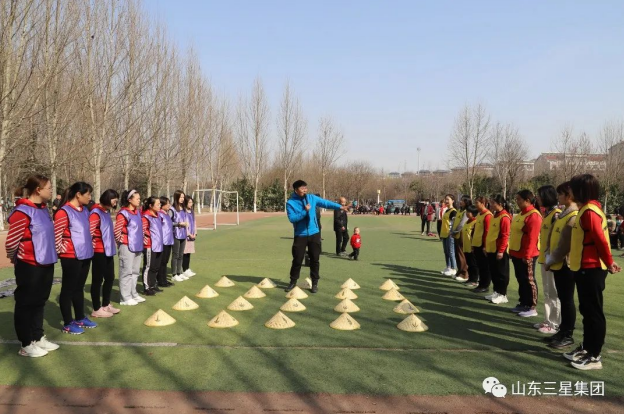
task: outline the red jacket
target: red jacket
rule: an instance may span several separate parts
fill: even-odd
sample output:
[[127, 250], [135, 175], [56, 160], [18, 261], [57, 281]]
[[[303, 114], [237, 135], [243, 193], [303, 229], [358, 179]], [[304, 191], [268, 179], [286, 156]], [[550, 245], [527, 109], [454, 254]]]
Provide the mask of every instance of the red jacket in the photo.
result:
[[[90, 232], [92, 237], [94, 252], [97, 253], [105, 253], [105, 251], [102, 239], [102, 235], [100, 227], [100, 216], [96, 214], [91, 214], [89, 218], [90, 226]], [[99, 204], [95, 204], [91, 209], [99, 209], [104, 212], [108, 212]]]
[[356, 248], [358, 248], [358, 250], [361, 246], [361, 236], [358, 234], [353, 234], [350, 241], [351, 246], [355, 249]]
[[434, 220], [435, 212], [435, 208], [430, 204], [428, 205], [423, 205], [421, 212], [421, 214], [422, 218], [428, 221], [432, 221]]
[[[59, 258], [77, 258], [71, 237], [71, 233], [69, 229], [69, 219], [67, 214], [63, 209], [59, 208], [54, 217], [55, 243]], [[64, 204], [78, 211], [80, 211], [88, 207], [83, 206], [79, 209], [75, 207], [70, 203]]]
[[[30, 217], [20, 211], [14, 211], [11, 215], [8, 221], [9, 225], [9, 230], [6, 239], [5, 246], [8, 258], [12, 260], [16, 257], [17, 259], [34, 266], [39, 266], [36, 261], [33, 247], [32, 236], [30, 229]], [[16, 207], [23, 204], [27, 205], [34, 208], [47, 208], [45, 203], [38, 205], [34, 204], [28, 198], [22, 198], [16, 201]]]
[[[581, 227], [585, 232], [583, 246], [595, 248], [584, 248], [582, 253], [581, 264], [581, 269], [601, 268], [600, 258], [607, 266], [611, 266], [614, 262], [609, 249], [609, 240], [605, 239], [602, 227], [602, 218], [597, 214], [591, 210], [587, 210], [578, 218]], [[601, 204], [598, 201], [592, 200], [588, 202], [601, 208]]]
[[[500, 226], [500, 230], [498, 238], [496, 242], [497, 250], [498, 253], [503, 253], [507, 250], [508, 246], [509, 239], [511, 227], [511, 220], [509, 216], [501, 217]], [[503, 214], [510, 214], [506, 210], [502, 210], [496, 213], [495, 218]]]
[[[520, 250], [516, 251], [510, 250], [510, 256], [523, 259], [531, 259], [540, 255], [538, 246], [539, 238], [542, 222], [542, 218], [541, 214], [530, 214], [525, 219], [522, 231], [523, 232]], [[520, 214], [524, 214], [536, 208], [532, 205], [522, 210]]]

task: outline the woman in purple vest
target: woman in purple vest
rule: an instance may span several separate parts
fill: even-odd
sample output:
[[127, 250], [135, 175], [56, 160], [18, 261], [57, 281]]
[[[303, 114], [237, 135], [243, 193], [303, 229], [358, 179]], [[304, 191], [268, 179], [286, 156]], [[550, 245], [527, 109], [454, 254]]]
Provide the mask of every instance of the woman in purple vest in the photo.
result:
[[139, 210], [140, 202], [140, 195], [135, 189], [124, 191], [121, 196], [121, 209], [116, 217], [115, 230], [115, 239], [118, 245], [119, 269], [120, 305], [134, 306], [146, 300], [137, 293], [136, 286], [140, 271], [141, 259], [143, 248], [143, 229], [142, 222]]
[[99, 199], [100, 203], [93, 206], [90, 213], [90, 231], [93, 241], [94, 254], [93, 259], [91, 293], [93, 308], [92, 317], [101, 318], [108, 318], [121, 311], [110, 304], [111, 294], [115, 276], [114, 267], [114, 257], [116, 254], [116, 246], [114, 234], [113, 223], [109, 212], [116, 207], [119, 196], [118, 192], [112, 189], [108, 189], [102, 193]]
[[158, 272], [160, 269], [160, 264], [163, 248], [163, 238], [162, 223], [158, 214], [160, 210], [160, 198], [151, 196], [144, 201], [142, 217], [143, 224], [144, 242], [144, 262], [143, 273], [144, 295], [152, 296], [159, 292], [163, 291], [156, 286]]
[[173, 255], [172, 264], [172, 268], [173, 280], [180, 282], [188, 280], [187, 276], [183, 274], [183, 258], [187, 235], [187, 231], [188, 223], [184, 206], [185, 194], [179, 190], [174, 193], [173, 209], [169, 210], [173, 212], [174, 242], [172, 250]]
[[[89, 222], [89, 212], [86, 206], [91, 199], [92, 186], [84, 182], [77, 182], [66, 190], [60, 204], [62, 206], [55, 215], [54, 224], [56, 248], [61, 260], [62, 272], [62, 283], [59, 301], [59, 305], [64, 322], [62, 332], [72, 334], [82, 334], [85, 328], [95, 328], [97, 324], [89, 320], [84, 313], [84, 289], [92, 258], [94, 254]], [[72, 306], [74, 315], [72, 316]]]
[[49, 297], [53, 281], [54, 265], [58, 260], [54, 242], [54, 227], [45, 203], [52, 198], [52, 186], [48, 178], [41, 175], [30, 176], [25, 185], [16, 190], [15, 195], [18, 199], [15, 208], [8, 218], [9, 228], [5, 244], [7, 256], [14, 265], [14, 271], [17, 287], [14, 294], [15, 301], [14, 324], [17, 337], [21, 344], [19, 355], [29, 357], [40, 357], [60, 347], [56, 344], [47, 341], [43, 328], [45, 305]]
[[194, 244], [197, 234], [196, 229], [196, 225], [195, 221], [193, 200], [189, 195], [185, 199], [185, 211], [187, 216], [187, 220], [189, 224], [187, 231], [187, 239], [184, 251], [183, 262], [183, 269], [184, 271], [183, 276], [189, 278], [197, 274], [190, 269], [190, 262], [191, 254], [195, 254], [195, 249]]
[[167, 280], [167, 266], [170, 259], [172, 247], [174, 243], [173, 228], [173, 222], [171, 217], [169, 214], [171, 206], [170, 201], [167, 197], [161, 195], [160, 199], [161, 205], [161, 209], [158, 213], [160, 219], [161, 219], [163, 235], [163, 252], [161, 258], [160, 267], [157, 278], [157, 285], [160, 287], [168, 287], [175, 285]]

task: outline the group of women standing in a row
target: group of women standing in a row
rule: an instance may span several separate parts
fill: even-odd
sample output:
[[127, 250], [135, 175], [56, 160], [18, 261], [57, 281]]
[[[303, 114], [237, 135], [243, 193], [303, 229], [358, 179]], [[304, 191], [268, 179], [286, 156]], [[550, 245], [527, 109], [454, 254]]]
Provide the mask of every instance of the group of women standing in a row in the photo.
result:
[[[190, 270], [190, 256], [194, 251], [196, 230], [192, 199], [179, 190], [175, 192], [173, 206], [167, 197], [147, 197], [142, 204], [140, 194], [135, 190], [126, 190], [120, 195], [113, 189], [104, 190], [97, 204], [91, 203], [92, 187], [84, 182], [77, 182], [65, 191], [59, 208], [51, 219], [46, 204], [52, 197], [51, 181], [42, 175], [33, 175], [15, 193], [17, 200], [15, 208], [9, 217], [9, 230], [6, 241], [7, 256], [15, 266], [16, 281], [14, 322], [17, 336], [22, 345], [19, 354], [30, 357], [39, 357], [59, 348], [47, 339], [43, 330], [44, 308], [50, 294], [56, 261], [60, 258], [62, 271], [62, 281], [59, 304], [63, 320], [62, 333], [82, 334], [86, 328], [94, 328], [98, 325], [85, 315], [84, 289], [90, 268], [93, 262], [91, 292], [94, 318], [109, 318], [121, 311], [111, 304], [111, 294], [115, 277], [114, 256], [118, 254], [119, 270], [120, 305], [134, 306], [147, 300], [138, 294], [136, 286], [141, 269], [141, 257], [143, 257], [143, 295], [151, 296], [174, 284], [167, 280], [167, 265], [173, 252], [171, 264], [173, 280], [181, 282], [196, 274]], [[113, 225], [111, 213], [119, 203], [121, 208]]]
[[556, 188], [550, 185], [539, 188], [536, 196], [529, 190], [519, 191], [514, 198], [520, 212], [511, 216], [504, 196], [498, 195], [489, 199], [478, 197], [473, 201], [465, 196], [459, 201], [459, 211], [454, 208], [455, 201], [453, 195], [446, 195], [445, 202], [448, 207], [443, 216], [440, 234], [443, 243], [447, 267], [442, 273], [470, 286], [475, 293], [488, 293], [491, 284], [494, 292], [484, 297], [494, 304], [508, 303], [507, 290], [509, 283], [509, 257], [512, 263], [518, 283], [519, 302], [511, 311], [522, 317], [537, 316], [538, 287], [535, 276], [536, 264], [541, 266], [545, 321], [533, 325], [539, 332], [551, 335], [544, 339], [551, 348], [562, 349], [572, 345], [576, 314], [574, 291], [578, 292], [579, 308], [583, 317], [584, 336], [582, 344], [572, 351], [563, 354], [575, 368], [585, 370], [602, 368], [601, 351], [606, 334], [606, 322], [603, 310], [603, 293], [607, 274], [619, 272], [621, 268], [612, 260], [606, 218], [598, 201], [600, 187], [597, 179], [588, 173], [574, 177]]

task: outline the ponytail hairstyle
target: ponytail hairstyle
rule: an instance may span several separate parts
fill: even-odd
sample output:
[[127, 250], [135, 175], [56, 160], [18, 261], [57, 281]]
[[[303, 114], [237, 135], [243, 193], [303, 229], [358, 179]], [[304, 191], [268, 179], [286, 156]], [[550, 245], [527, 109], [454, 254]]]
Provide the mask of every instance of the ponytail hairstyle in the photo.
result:
[[184, 207], [183, 205], [179, 203], [180, 196], [185, 195], [183, 191], [181, 190], [176, 190], [173, 197], [173, 206], [176, 211], [180, 211], [185, 208]]
[[42, 188], [50, 181], [48, 177], [40, 174], [35, 174], [28, 177], [25, 184], [17, 188], [14, 192], [14, 196], [20, 198], [26, 198], [36, 193], [37, 188]]
[[121, 207], [129, 207], [130, 203], [129, 202], [130, 198], [138, 191], [135, 189], [132, 189], [128, 190], [124, 190], [121, 195], [120, 199], [120, 203]]
[[558, 204], [557, 193], [556, 189], [551, 185], [547, 185], [539, 188], [537, 192], [541, 201], [541, 207], [548, 209], [552, 208]]
[[504, 210], [508, 211], [509, 209], [508, 203], [507, 202], [505, 198], [500, 194], [498, 194], [493, 197], [492, 198], [493, 201], [498, 204], [501, 205]]
[[475, 217], [477, 216], [479, 212], [476, 206], [471, 204], [471, 205], [466, 208], [466, 212], [472, 214], [474, 218]]
[[155, 204], [157, 200], [159, 201], [161, 200], [157, 197], [153, 196], [150, 196], [143, 200], [143, 211], [147, 211], [151, 209]]
[[113, 199], [118, 199], [119, 201], [119, 194], [116, 190], [112, 189], [106, 189], [101, 195], [99, 199], [99, 203], [103, 206], [112, 208], [113, 207], [111, 203]]
[[529, 190], [527, 189], [523, 189], [518, 192], [517, 195], [522, 199], [529, 202], [534, 205], [535, 203], [535, 197], [533, 193]]
[[486, 208], [488, 208], [488, 199], [484, 196], [477, 196], [475, 200], [475, 205], [476, 207], [476, 202], [478, 202], [482, 203], [485, 207]]
[[74, 199], [78, 193], [83, 194], [93, 193], [93, 187], [89, 184], [85, 182], [77, 182], [73, 184], [73, 185], [66, 189], [60, 201], [59, 206], [64, 206], [68, 202]]

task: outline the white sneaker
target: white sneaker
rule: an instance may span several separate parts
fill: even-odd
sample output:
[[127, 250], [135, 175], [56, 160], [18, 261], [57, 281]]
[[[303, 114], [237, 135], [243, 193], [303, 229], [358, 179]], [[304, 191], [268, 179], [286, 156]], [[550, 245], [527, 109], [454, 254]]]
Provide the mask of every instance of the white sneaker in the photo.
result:
[[457, 270], [455, 269], [450, 269], [451, 276], [456, 276], [457, 274]]
[[194, 272], [189, 268], [190, 269], [187, 269], [188, 274], [186, 275], [189, 277], [195, 276], [197, 274]]
[[137, 301], [133, 299], [129, 299], [128, 301], [122, 301], [121, 300], [120, 305], [127, 306], [134, 306], [138, 304], [138, 302]]
[[543, 322], [537, 323], [533, 325], [534, 328], [539, 330], [541, 328], [547, 326], [549, 326], [549, 323], [545, 321]]
[[465, 278], [460, 276], [457, 276], [453, 278], [455, 279], [455, 280], [459, 282], [464, 283], [468, 282], [469, 278]]
[[446, 268], [440, 272], [441, 274], [446, 275], [446, 273], [451, 269], [447, 267], [448, 268]]
[[133, 298], [137, 303], [141, 303], [146, 301], [146, 299], [140, 296], [138, 296]]
[[518, 316], [521, 317], [531, 317], [538, 316], [538, 312], [534, 309], [529, 309], [529, 310], [522, 312], [518, 313]]
[[189, 280], [191, 278], [183, 274], [180, 274], [179, 277], [183, 279], [185, 282], [185, 280]]
[[508, 303], [508, 299], [507, 299], [506, 295], [497, 294], [499, 295], [491, 300], [491, 302], [494, 304], [504, 304]]
[[186, 280], [188, 280], [180, 275], [175, 275], [172, 277], [172, 281], [173, 280], [177, 282], [181, 282]]
[[443, 274], [443, 275], [448, 276], [452, 276], [454, 275], [451, 268], [447, 269]]
[[44, 356], [48, 354], [48, 351], [38, 347], [35, 343], [34, 340], [30, 345], [21, 348], [19, 352], [19, 355], [27, 357], [40, 357]]
[[497, 292], [493, 292], [492, 294], [484, 296], [484, 299], [490, 301], [491, 301], [499, 295]]
[[59, 349], [59, 345], [48, 341], [45, 335], [44, 334], [39, 341], [33, 341], [33, 344], [37, 346], [37, 347], [46, 351], [53, 351]]

